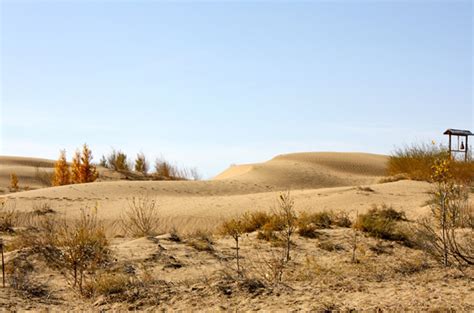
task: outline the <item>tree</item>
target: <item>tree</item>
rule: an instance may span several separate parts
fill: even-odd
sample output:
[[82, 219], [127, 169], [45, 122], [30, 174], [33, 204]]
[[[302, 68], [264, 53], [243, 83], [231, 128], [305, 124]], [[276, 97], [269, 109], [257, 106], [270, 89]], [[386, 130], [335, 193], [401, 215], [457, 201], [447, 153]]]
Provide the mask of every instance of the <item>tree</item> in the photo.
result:
[[239, 256], [239, 240], [244, 232], [244, 227], [243, 223], [241, 219], [236, 219], [234, 218], [223, 223], [221, 231], [222, 234], [231, 236], [234, 239], [235, 243], [236, 257], [237, 273], [240, 277], [242, 273], [240, 269]]
[[469, 203], [469, 193], [465, 186], [457, 184], [451, 173], [454, 162], [448, 154], [436, 160], [432, 168], [432, 180], [434, 183], [434, 189], [430, 194], [431, 216], [418, 221], [417, 228], [415, 228], [415, 241], [419, 246], [432, 255], [446, 267], [456, 262], [459, 265], [474, 265], [474, 226], [472, 221], [474, 221], [474, 212]]
[[15, 192], [19, 191], [19, 183], [18, 176], [14, 173], [13, 172], [10, 176], [10, 190]]
[[121, 151], [116, 151], [114, 148], [107, 158], [108, 167], [117, 171], [129, 171], [130, 167], [127, 161], [127, 155]]
[[73, 157], [71, 167], [71, 182], [75, 184], [77, 183], [81, 183], [81, 156], [79, 150], [76, 150], [76, 151]]
[[98, 173], [96, 168], [91, 162], [93, 157], [91, 151], [86, 144], [83, 145], [82, 155], [80, 161], [80, 173], [79, 178], [80, 176], [80, 183], [84, 183], [93, 182], [98, 178]]
[[137, 153], [137, 157], [135, 161], [135, 171], [144, 174], [142, 175], [147, 175], [149, 168], [149, 166], [144, 154], [143, 153], [139, 153], [138, 155]]
[[58, 186], [67, 185], [71, 183], [71, 175], [69, 165], [67, 164], [66, 157], [66, 151], [61, 149], [60, 154], [58, 161], [55, 164], [55, 169], [53, 178], [52, 182], [53, 186]]

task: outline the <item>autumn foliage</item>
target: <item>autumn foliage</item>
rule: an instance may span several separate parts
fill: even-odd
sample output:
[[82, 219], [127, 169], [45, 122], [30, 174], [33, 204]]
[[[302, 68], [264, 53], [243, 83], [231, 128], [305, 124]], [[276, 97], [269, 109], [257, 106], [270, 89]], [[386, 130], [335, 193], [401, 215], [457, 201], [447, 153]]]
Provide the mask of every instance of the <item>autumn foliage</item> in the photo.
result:
[[54, 173], [53, 180], [52, 182], [53, 186], [58, 186], [67, 185], [71, 183], [71, 173], [66, 158], [66, 153], [65, 149], [60, 151], [60, 156], [58, 160], [55, 164], [55, 168]]
[[98, 173], [95, 165], [92, 164], [92, 152], [85, 143], [82, 150], [82, 154], [78, 149], [75, 153], [70, 168], [68, 164], [67, 165], [65, 150], [61, 151], [60, 157], [55, 165], [55, 171], [53, 179], [53, 185], [57, 186], [71, 184], [94, 182], [98, 177]]

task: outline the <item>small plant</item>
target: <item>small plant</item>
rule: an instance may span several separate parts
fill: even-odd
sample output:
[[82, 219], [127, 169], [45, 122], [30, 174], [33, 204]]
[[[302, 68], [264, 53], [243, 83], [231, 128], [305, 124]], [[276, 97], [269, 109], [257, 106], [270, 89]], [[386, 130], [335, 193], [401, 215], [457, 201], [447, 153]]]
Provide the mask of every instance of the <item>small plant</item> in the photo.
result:
[[134, 237], [151, 236], [156, 235], [158, 231], [160, 219], [158, 208], [158, 205], [155, 199], [152, 199], [147, 196], [142, 196], [138, 197], [134, 197], [129, 200], [128, 208], [123, 213], [120, 222], [121, 227], [125, 233]]
[[240, 277], [242, 274], [240, 269], [239, 256], [239, 240], [244, 232], [244, 229], [243, 224], [241, 219], [235, 219], [235, 218], [227, 221], [222, 224], [221, 229], [221, 233], [226, 236], [226, 235], [230, 236], [234, 239], [235, 243], [236, 259], [237, 273]]
[[14, 192], [18, 192], [19, 190], [19, 182], [18, 177], [15, 173], [11, 173], [13, 174], [10, 174], [10, 191]]
[[0, 203], [0, 232], [14, 232], [14, 228], [16, 225], [18, 218], [18, 213], [16, 210], [16, 206], [14, 202], [2, 201]]
[[288, 192], [280, 194], [278, 201], [278, 205], [277, 209], [275, 213], [275, 217], [279, 223], [283, 226], [280, 232], [282, 236], [286, 246], [286, 262], [290, 261], [291, 238], [297, 227], [297, 217], [296, 212], [294, 208], [294, 200], [291, 195], [289, 191]]

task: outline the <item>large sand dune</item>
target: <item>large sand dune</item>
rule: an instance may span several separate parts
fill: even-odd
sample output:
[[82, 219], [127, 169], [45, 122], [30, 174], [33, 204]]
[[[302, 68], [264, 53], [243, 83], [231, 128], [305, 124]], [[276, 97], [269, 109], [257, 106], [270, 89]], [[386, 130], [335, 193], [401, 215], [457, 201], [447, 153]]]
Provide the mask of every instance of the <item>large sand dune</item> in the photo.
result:
[[[99, 214], [106, 220], [117, 220], [133, 196], [145, 196], [157, 199], [162, 213], [164, 228], [174, 226], [187, 231], [191, 231], [197, 228], [214, 228], [223, 217], [253, 210], [268, 210], [272, 208], [279, 192], [285, 190], [291, 190], [295, 198], [299, 210], [345, 210], [352, 214], [366, 210], [374, 204], [392, 204], [396, 207], [407, 210], [408, 214], [415, 215], [425, 211], [424, 206], [428, 184], [420, 182], [405, 181], [387, 184], [376, 184], [385, 171], [386, 156], [356, 153], [300, 153], [279, 156], [265, 163], [232, 167], [212, 180], [207, 181], [111, 181], [40, 189], [10, 194], [6, 197], [15, 202], [18, 209], [29, 210], [37, 203], [48, 203], [56, 210], [70, 216], [76, 215], [81, 208], [98, 206]], [[365, 191], [357, 187], [361, 185], [370, 186], [375, 191]]]

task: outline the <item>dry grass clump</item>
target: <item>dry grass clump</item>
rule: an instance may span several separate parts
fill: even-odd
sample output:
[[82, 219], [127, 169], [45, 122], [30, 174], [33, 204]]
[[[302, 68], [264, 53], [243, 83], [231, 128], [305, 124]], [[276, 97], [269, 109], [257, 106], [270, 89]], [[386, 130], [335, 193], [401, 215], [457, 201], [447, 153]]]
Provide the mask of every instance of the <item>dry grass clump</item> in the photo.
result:
[[14, 232], [14, 227], [16, 226], [18, 219], [18, 213], [16, 210], [16, 206], [14, 202], [5, 201], [1, 201], [0, 204], [0, 232], [7, 232], [11, 233]]
[[[445, 147], [425, 144], [414, 144], [412, 145], [397, 149], [389, 158], [387, 173], [389, 176], [396, 177], [399, 175], [404, 175], [399, 177], [408, 177], [414, 180], [432, 181], [432, 168], [436, 160], [445, 158], [449, 158], [449, 153]], [[456, 181], [460, 181], [466, 183], [472, 183], [474, 180], [474, 162], [471, 156], [467, 162], [453, 160], [451, 174]]]
[[158, 205], [155, 199], [153, 199], [147, 196], [141, 196], [135, 197], [129, 200], [128, 208], [123, 213], [119, 222], [122, 229], [126, 234], [134, 237], [151, 236], [155, 235], [158, 233], [160, 218], [158, 209]]
[[341, 211], [336, 213], [331, 211], [321, 211], [323, 212], [310, 213], [304, 212], [299, 215], [298, 220], [298, 234], [303, 237], [312, 238], [316, 238], [318, 234], [317, 230], [322, 229], [331, 228], [331, 226], [345, 227], [349, 227], [353, 224], [347, 213]]
[[186, 243], [190, 246], [199, 251], [205, 251], [209, 252], [214, 251], [214, 247], [213, 246], [215, 242], [212, 234], [210, 231], [202, 230], [198, 230], [193, 233], [187, 235], [187, 238]]
[[404, 173], [399, 173], [401, 174], [396, 174], [392, 176], [388, 176], [383, 178], [379, 180], [379, 183], [386, 183], [395, 182], [403, 180], [409, 180], [410, 178], [410, 176], [408, 174]]
[[264, 225], [265, 225], [272, 222], [272, 216], [266, 212], [262, 211], [258, 211], [254, 212], [247, 212], [242, 215], [241, 220], [242, 225], [244, 233], [249, 233], [262, 229]]
[[118, 294], [124, 293], [130, 286], [130, 280], [128, 275], [121, 273], [102, 273], [94, 277], [89, 281], [85, 283], [84, 288], [84, 294], [86, 297], [93, 298], [100, 296], [104, 296], [109, 297]]
[[8, 283], [8, 286], [20, 292], [25, 296], [29, 298], [34, 297], [43, 297], [48, 295], [48, 291], [45, 285], [40, 283], [32, 277], [33, 272], [34, 274], [35, 269], [33, 265], [28, 258], [28, 254], [24, 252], [20, 252], [9, 262], [6, 265], [5, 271]]
[[406, 220], [405, 216], [403, 212], [399, 212], [390, 207], [384, 205], [380, 207], [375, 206], [365, 214], [359, 214], [354, 226], [355, 229], [365, 232], [374, 237], [382, 239], [401, 241], [406, 241], [407, 239], [406, 235], [397, 228], [397, 222]]

